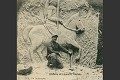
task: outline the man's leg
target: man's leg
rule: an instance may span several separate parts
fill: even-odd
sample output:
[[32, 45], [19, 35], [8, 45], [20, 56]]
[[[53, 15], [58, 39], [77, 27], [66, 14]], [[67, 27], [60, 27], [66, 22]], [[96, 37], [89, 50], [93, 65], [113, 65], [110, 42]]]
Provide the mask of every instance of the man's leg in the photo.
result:
[[57, 54], [53, 53], [51, 54], [49, 54], [48, 57], [48, 61], [49, 67], [55, 67], [61, 69], [63, 68], [63, 64], [60, 62], [60, 58]]
[[47, 60], [48, 58], [48, 65], [47, 63], [48, 67], [52, 67], [50, 68], [56, 67], [56, 56], [58, 56], [54, 53], [50, 53], [52, 54], [49, 54]]
[[50, 67], [49, 65], [51, 64], [51, 57], [50, 56], [46, 56], [46, 57], [48, 61], [47, 66]]
[[59, 63], [57, 66], [57, 68], [62, 69], [64, 67], [62, 63]]
[[58, 55], [56, 60], [57, 66], [56, 67], [60, 69], [62, 69], [64, 67], [61, 61], [60, 62], [60, 57]]

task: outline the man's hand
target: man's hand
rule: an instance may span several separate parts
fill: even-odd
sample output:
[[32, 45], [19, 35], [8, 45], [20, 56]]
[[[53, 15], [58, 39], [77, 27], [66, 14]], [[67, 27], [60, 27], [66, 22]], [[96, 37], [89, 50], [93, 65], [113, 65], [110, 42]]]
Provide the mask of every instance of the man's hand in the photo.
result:
[[76, 63], [80, 61], [80, 56], [77, 56], [75, 59], [75, 61]]
[[69, 55], [72, 55], [72, 52], [70, 51], [68, 51]]

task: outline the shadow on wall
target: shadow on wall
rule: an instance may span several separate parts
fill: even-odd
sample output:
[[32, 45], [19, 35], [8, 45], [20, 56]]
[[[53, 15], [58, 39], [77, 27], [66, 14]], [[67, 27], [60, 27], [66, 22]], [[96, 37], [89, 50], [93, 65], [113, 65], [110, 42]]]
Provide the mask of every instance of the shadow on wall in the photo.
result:
[[98, 65], [102, 65], [103, 63], [103, 0], [87, 0], [90, 5], [96, 10], [100, 12], [99, 23], [99, 28], [98, 26], [99, 31], [97, 32], [99, 32], [98, 39], [98, 50], [96, 64]]
[[[98, 53], [96, 63], [98, 65], [102, 65], [103, 63], [103, 12], [104, 11], [100, 10], [100, 14], [99, 23], [99, 27], [98, 27], [100, 31], [98, 37], [99, 37], [98, 42]], [[100, 32], [101, 32], [101, 33], [100, 34]]]
[[95, 5], [101, 7], [103, 7], [103, 0], [85, 0], [91, 5]]
[[17, 13], [21, 7], [27, 0], [17, 0]]

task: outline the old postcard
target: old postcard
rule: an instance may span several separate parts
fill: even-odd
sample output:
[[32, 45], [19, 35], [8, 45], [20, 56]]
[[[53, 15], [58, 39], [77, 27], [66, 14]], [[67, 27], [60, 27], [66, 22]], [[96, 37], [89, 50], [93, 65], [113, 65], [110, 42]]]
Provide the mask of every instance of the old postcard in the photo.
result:
[[17, 72], [16, 77], [17, 75], [17, 80], [103, 80], [103, 1], [101, 0], [17, 0]]

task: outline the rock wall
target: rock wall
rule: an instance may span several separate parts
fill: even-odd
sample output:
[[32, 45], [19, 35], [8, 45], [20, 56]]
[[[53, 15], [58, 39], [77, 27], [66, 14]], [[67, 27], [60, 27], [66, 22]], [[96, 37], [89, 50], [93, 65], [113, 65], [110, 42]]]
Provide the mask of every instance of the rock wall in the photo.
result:
[[[43, 8], [45, 1], [43, 0], [28, 0], [20, 9], [18, 14], [17, 23], [17, 41], [17, 52], [19, 53], [18, 55], [21, 62], [29, 62], [30, 60], [30, 56], [27, 50], [27, 46], [25, 46], [25, 43], [22, 34], [23, 29], [29, 25], [39, 25], [43, 23]], [[84, 17], [82, 18], [80, 17], [81, 20], [83, 24], [86, 31], [85, 32], [85, 33], [79, 36], [80, 35], [75, 36], [77, 37], [76, 40], [79, 44], [81, 46], [82, 50], [80, 61], [80, 65], [84, 65], [88, 67], [93, 67], [96, 63], [97, 52], [98, 36], [98, 30], [99, 16], [95, 14], [99, 12], [95, 12], [91, 7], [91, 14], [90, 12], [89, 17], [85, 18]], [[60, 16], [59, 14], [61, 20], [65, 21], [73, 15], [77, 13], [78, 11], [78, 7], [82, 6], [81, 5], [86, 3], [86, 1], [84, 0], [62, 0], [60, 3]], [[55, 6], [56, 4], [57, 3], [53, 0], [50, 0], [50, 4]], [[72, 21], [70, 25], [75, 24]], [[55, 16], [56, 16], [56, 14], [52, 15]], [[67, 5], [64, 5], [65, 4]]]

